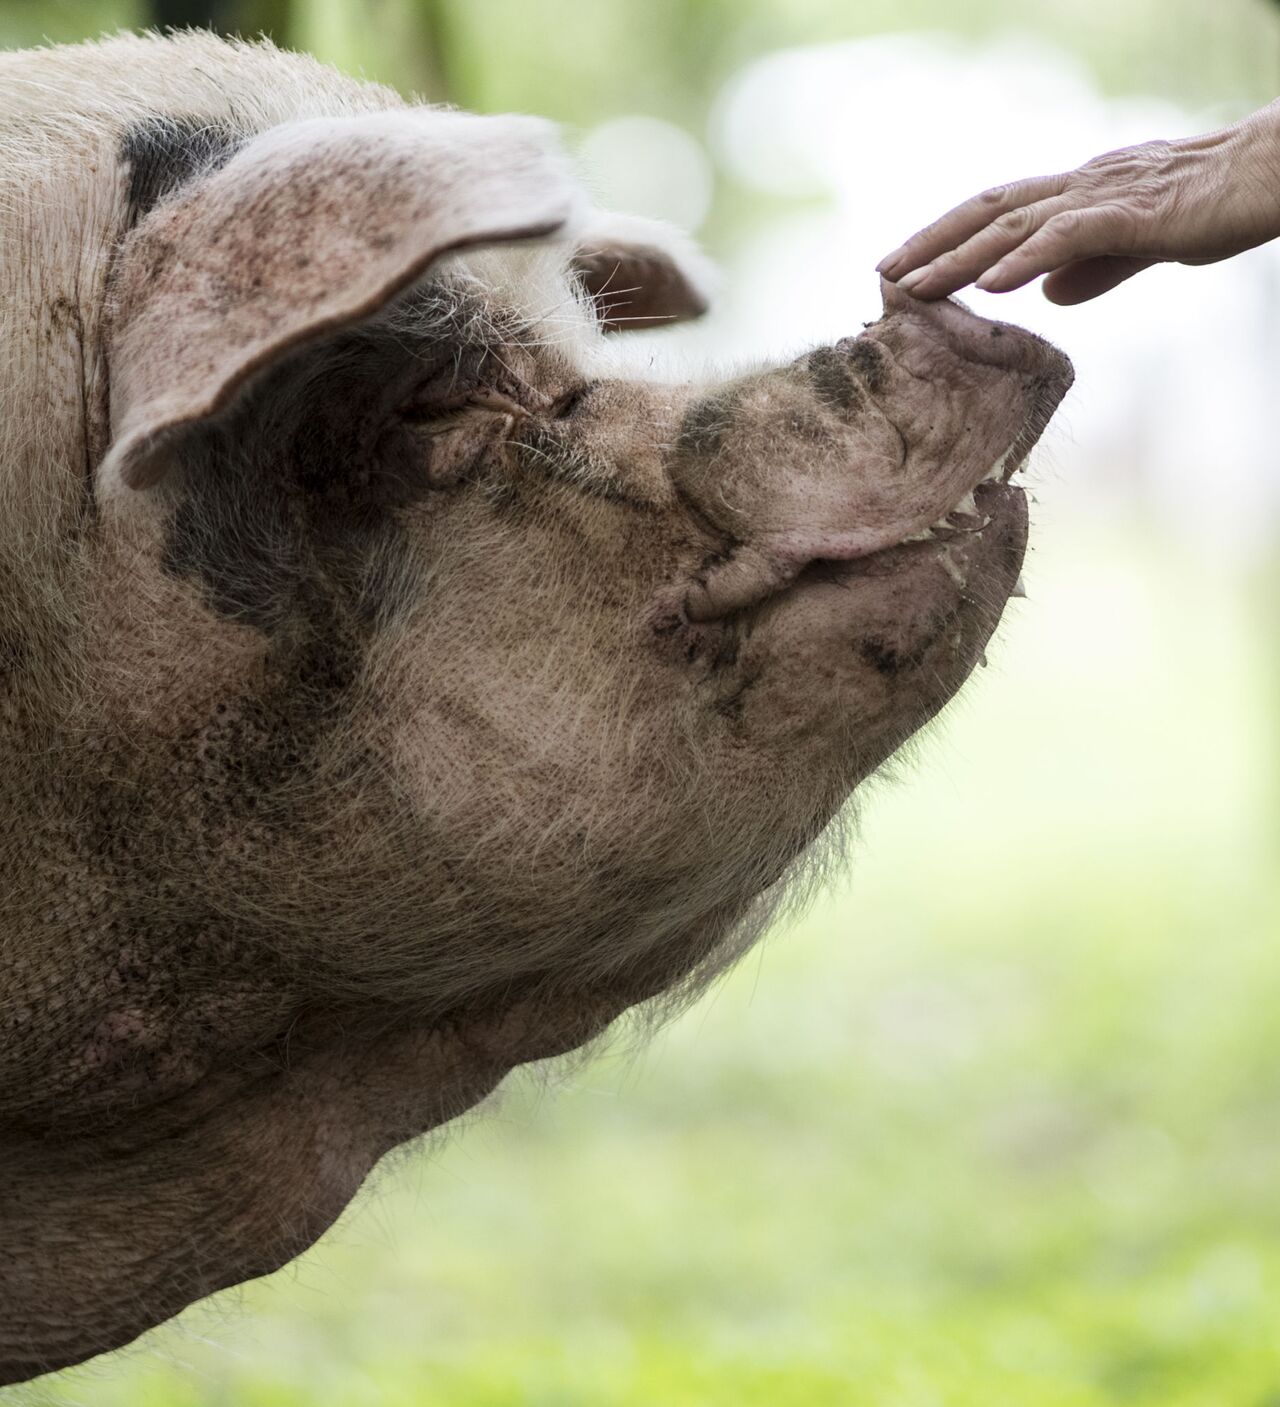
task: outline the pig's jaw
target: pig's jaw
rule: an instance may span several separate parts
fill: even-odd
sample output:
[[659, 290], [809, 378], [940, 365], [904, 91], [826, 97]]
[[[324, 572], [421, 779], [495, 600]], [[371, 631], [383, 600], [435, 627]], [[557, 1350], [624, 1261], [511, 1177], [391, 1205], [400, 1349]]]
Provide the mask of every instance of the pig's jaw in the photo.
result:
[[[1021, 490], [992, 474], [967, 494], [958, 506], [928, 528], [906, 536], [892, 546], [878, 552], [822, 563], [827, 577], [852, 583], [860, 577], [883, 576], [935, 563], [958, 592], [964, 593], [973, 574], [981, 569], [982, 547], [1016, 519], [1025, 521], [1025, 496]], [[812, 564], [798, 575], [796, 585], [803, 586], [807, 575], [814, 575]]]
[[[1013, 493], [1022, 493], [1009, 484], [1009, 480], [1024, 460], [1026, 452], [1016, 442], [1000, 458], [986, 476], [947, 513], [928, 527], [904, 537], [900, 545], [923, 542], [940, 544], [939, 559], [958, 588], [967, 586], [967, 573], [956, 561], [952, 544], [958, 540], [984, 531], [991, 523], [1000, 505], [1000, 496], [995, 492], [999, 487]], [[1015, 585], [1014, 594], [1023, 594], [1020, 575]]]
[[[1021, 467], [1040, 433], [1041, 425], [1028, 423], [985, 474], [936, 519], [922, 521], [920, 512], [905, 512], [897, 522], [867, 533], [858, 529], [816, 530], [762, 536], [758, 541], [739, 547], [732, 556], [686, 590], [681, 609], [688, 621], [704, 624], [748, 609], [815, 574], [826, 573], [888, 553], [909, 544], [930, 543], [939, 549], [938, 556], [957, 587], [965, 584], [949, 546], [957, 538], [981, 533], [989, 526], [1002, 498], [1022, 492], [1008, 484], [1013, 474]], [[998, 487], [1005, 491], [999, 498], [991, 492]]]
[[1011, 463], [1015, 454], [1016, 446], [1011, 446], [1000, 458], [986, 476], [943, 516], [921, 531], [904, 536], [900, 542], [905, 543], [935, 539], [945, 540], [954, 533], [974, 530], [975, 520], [981, 518], [976, 502], [976, 495], [985, 485], [1007, 483], [1018, 465]]
[[813, 556], [761, 600], [705, 621], [693, 620], [678, 601], [668, 600], [651, 624], [660, 643], [708, 688], [710, 705], [747, 733], [768, 714], [742, 705], [743, 689], [759, 700], [773, 675], [788, 696], [799, 680], [827, 681], [824, 704], [815, 696], [773, 697], [773, 711], [802, 721], [814, 711], [843, 710], [852, 692], [866, 697], [865, 709], [883, 716], [861, 740], [859, 781], [940, 708], [977, 665], [1011, 595], [1016, 594], [1028, 535], [1026, 497], [1021, 489], [989, 473], [965, 496], [963, 521], [957, 509], [926, 530], [905, 536], [882, 550], [844, 558]]

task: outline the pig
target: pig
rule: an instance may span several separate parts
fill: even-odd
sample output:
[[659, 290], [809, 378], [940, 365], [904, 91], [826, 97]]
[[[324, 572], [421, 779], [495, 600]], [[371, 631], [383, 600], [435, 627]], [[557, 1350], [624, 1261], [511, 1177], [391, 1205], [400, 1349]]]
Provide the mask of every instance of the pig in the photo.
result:
[[283, 1266], [323, 1233], [385, 1153], [476, 1106], [514, 1069], [597, 1041], [626, 1012], [654, 1021], [680, 1008], [757, 937], [782, 902], [803, 899], [850, 793], [942, 708], [976, 666], [1018, 580], [1026, 539], [1025, 493], [1011, 481], [1072, 381], [1068, 359], [1031, 333], [883, 287], [884, 315], [857, 334], [767, 368], [689, 378], [666, 373], [622, 334], [699, 315], [708, 303], [708, 268], [688, 242], [659, 226], [594, 210], [546, 123], [414, 104], [298, 55], [191, 31], [3, 55], [3, 342], [0, 572], [0, 1381], [20, 1381], [120, 1346], [202, 1296]]

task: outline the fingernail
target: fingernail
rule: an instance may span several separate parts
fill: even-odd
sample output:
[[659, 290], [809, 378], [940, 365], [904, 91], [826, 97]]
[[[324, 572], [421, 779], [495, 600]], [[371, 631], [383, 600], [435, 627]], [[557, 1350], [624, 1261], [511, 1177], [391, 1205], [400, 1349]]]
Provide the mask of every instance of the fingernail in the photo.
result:
[[1000, 280], [1004, 271], [1003, 265], [998, 264], [982, 274], [975, 282], [975, 287], [990, 292], [992, 285]]
[[883, 258], [876, 267], [877, 272], [882, 273], [895, 264], [902, 255], [903, 251], [902, 247], [899, 247]]
[[924, 283], [929, 277], [933, 270], [930, 264], [909, 273], [898, 281], [898, 287], [903, 290], [909, 292]]

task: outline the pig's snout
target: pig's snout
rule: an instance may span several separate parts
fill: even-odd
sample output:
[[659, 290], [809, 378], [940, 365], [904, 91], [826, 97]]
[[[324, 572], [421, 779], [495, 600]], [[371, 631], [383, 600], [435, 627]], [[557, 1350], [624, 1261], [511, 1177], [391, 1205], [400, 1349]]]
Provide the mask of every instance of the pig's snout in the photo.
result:
[[[683, 601], [688, 619], [705, 622], [744, 609], [788, 587], [812, 563], [847, 564], [903, 545], [942, 540], [933, 534], [957, 510], [965, 517], [946, 531], [976, 531], [973, 495], [981, 488], [990, 507], [983, 528], [995, 518], [992, 483], [1006, 484], [1039, 437], [1074, 376], [1068, 359], [1048, 342], [1022, 328], [983, 319], [955, 301], [924, 302], [884, 283], [885, 315], [861, 334], [806, 353], [788, 368], [745, 380], [691, 407], [674, 469], [687, 500], [731, 540], [711, 566], [697, 574]], [[1001, 496], [1003, 532], [1017, 517], [1014, 490]]]
[[1059, 399], [1071, 385], [1074, 373], [1067, 357], [1049, 342], [1024, 328], [982, 317], [954, 299], [928, 301], [917, 299], [894, 284], [881, 278], [881, 289], [885, 318], [901, 317], [918, 326], [922, 332], [944, 343], [962, 359], [998, 369], [1025, 373], [1046, 380]]

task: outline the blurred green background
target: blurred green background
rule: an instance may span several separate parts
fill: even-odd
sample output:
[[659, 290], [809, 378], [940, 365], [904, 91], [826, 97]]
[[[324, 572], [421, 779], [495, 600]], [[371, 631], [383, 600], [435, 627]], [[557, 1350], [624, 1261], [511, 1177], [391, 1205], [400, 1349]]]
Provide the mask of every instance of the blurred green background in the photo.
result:
[[[644, 1046], [623, 1036], [611, 1055], [512, 1080], [501, 1099], [446, 1138], [396, 1155], [321, 1246], [281, 1273], [203, 1304], [123, 1353], [9, 1394], [6, 1401], [96, 1407], [402, 1407], [987, 1406], [1280, 1407], [1280, 471], [1273, 448], [1280, 363], [1280, 262], [1273, 248], [1207, 270], [1153, 270], [1093, 306], [1051, 310], [1034, 290], [972, 304], [1050, 334], [1077, 360], [1078, 383], [1029, 474], [1036, 491], [1027, 601], [1012, 604], [990, 660], [937, 727], [860, 797], [859, 843], [814, 911], [787, 923], [689, 1015]], [[641, 346], [719, 363], [790, 351], [875, 316], [874, 258], [979, 185], [1080, 161], [1110, 143], [1205, 129], [1270, 100], [1280, 88], [1280, 7], [1253, 0], [670, 0], [249, 0], [211, 12], [223, 28], [271, 34], [349, 70], [478, 110], [526, 110], [557, 118], [602, 195], [688, 224], [726, 267], [723, 307], [702, 327], [650, 337]], [[205, 18], [200, 10], [102, 0], [1, 0], [0, 44], [72, 41], [121, 26]]]

